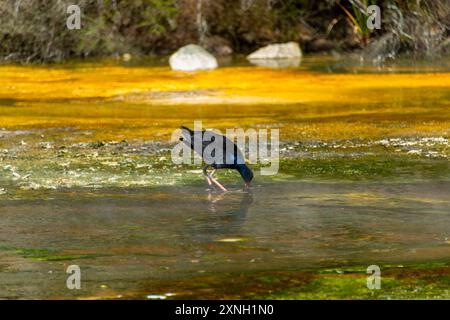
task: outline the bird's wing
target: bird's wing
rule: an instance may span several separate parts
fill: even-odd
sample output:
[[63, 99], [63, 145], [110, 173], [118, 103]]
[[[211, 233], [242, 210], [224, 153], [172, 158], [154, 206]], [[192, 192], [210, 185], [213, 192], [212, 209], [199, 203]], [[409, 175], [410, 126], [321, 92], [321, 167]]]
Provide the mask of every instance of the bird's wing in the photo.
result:
[[[206, 140], [213, 140], [204, 142], [205, 147], [211, 143], [215, 141], [214, 139], [222, 139], [222, 149], [223, 153], [222, 162], [215, 161], [219, 168], [221, 165], [225, 166], [230, 165], [241, 164], [245, 163], [245, 159], [242, 153], [239, 149], [235, 143], [225, 136], [219, 134], [212, 131], [206, 131], [205, 136], [206, 134]], [[212, 156], [205, 153], [203, 154], [204, 159], [208, 158], [211, 160], [216, 160], [214, 152]], [[213, 139], [210, 137], [215, 137]]]
[[226, 157], [227, 161], [233, 161], [234, 164], [245, 164], [245, 160], [244, 156], [241, 151], [235, 143], [226, 137], [225, 138], [226, 143], [227, 147], [227, 150], [233, 150], [231, 153], [227, 152]]
[[[245, 164], [245, 159], [241, 151], [233, 141], [224, 136], [209, 130], [200, 132], [194, 132], [186, 128], [181, 128], [181, 132], [183, 137], [183, 142], [201, 156], [206, 163], [216, 163], [219, 167], [222, 166], [237, 164]], [[205, 150], [208, 146], [216, 141], [220, 141], [222, 139], [221, 147], [223, 152], [223, 156], [222, 159], [216, 159], [215, 152], [205, 152]], [[201, 144], [193, 143], [198, 133], [198, 139], [201, 139]], [[208, 150], [214, 149], [213, 145]], [[220, 147], [218, 144], [216, 148]]]

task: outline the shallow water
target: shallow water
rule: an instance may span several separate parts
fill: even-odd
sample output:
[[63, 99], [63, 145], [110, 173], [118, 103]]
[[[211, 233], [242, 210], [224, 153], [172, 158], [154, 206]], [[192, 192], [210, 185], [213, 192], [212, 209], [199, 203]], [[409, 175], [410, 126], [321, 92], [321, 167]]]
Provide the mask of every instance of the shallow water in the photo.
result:
[[[298, 69], [270, 69], [250, 66], [239, 60], [217, 71], [189, 74], [173, 72], [158, 63], [125, 65], [109, 61], [53, 66], [0, 66], [0, 218], [0, 298], [143, 298], [231, 298], [265, 297], [286, 285], [262, 286], [266, 282], [280, 281], [276, 275], [281, 272], [319, 272], [331, 268], [349, 268], [353, 266], [414, 264], [450, 261], [450, 168], [449, 164], [450, 80], [447, 59], [437, 63], [402, 61], [397, 65], [373, 66], [327, 57], [306, 57]], [[180, 125], [191, 125], [198, 118], [208, 127], [281, 128], [281, 173], [269, 178], [257, 174], [252, 192], [241, 191], [237, 176], [231, 172], [219, 173], [220, 179], [234, 191], [225, 193], [207, 191], [196, 166], [174, 166], [170, 160], [170, 144], [167, 140], [172, 130]], [[67, 290], [65, 269], [72, 264], [80, 265], [82, 272], [82, 290]], [[302, 281], [290, 275], [290, 279], [302, 287]], [[251, 278], [262, 273], [263, 278]]]
[[[3, 201], [0, 213], [2, 220], [1, 228], [2, 266], [1, 280], [3, 297], [32, 297], [119, 296], [144, 298], [148, 295], [168, 293], [157, 285], [162, 282], [173, 287], [171, 292], [185, 298], [193, 294], [181, 286], [177, 289], [177, 279], [185, 280], [200, 275], [221, 278], [224, 274], [254, 271], [281, 271], [357, 265], [394, 264], [446, 260], [449, 252], [448, 234], [450, 203], [448, 196], [449, 183], [390, 184], [386, 183], [350, 184], [289, 182], [281, 184], [270, 183], [257, 186], [249, 193], [237, 190], [226, 194], [206, 192], [203, 186], [119, 190], [115, 189], [90, 192], [74, 190], [41, 194], [39, 199]], [[77, 292], [66, 290], [64, 269], [70, 264], [76, 264], [81, 267], [83, 278], [83, 290]], [[220, 288], [209, 288], [220, 292]]]

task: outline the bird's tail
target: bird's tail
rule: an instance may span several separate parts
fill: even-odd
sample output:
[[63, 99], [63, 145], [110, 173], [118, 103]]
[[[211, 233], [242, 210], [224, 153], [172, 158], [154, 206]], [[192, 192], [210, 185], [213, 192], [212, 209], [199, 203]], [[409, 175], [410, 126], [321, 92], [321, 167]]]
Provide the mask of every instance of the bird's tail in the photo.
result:
[[192, 148], [193, 148], [193, 143], [194, 131], [189, 129], [189, 128], [182, 126], [180, 127], [181, 131], [181, 134], [180, 141], [182, 141], [188, 145]]
[[183, 130], [185, 130], [189, 132], [191, 136], [192, 135], [194, 134], [194, 131], [184, 126], [179, 127]]

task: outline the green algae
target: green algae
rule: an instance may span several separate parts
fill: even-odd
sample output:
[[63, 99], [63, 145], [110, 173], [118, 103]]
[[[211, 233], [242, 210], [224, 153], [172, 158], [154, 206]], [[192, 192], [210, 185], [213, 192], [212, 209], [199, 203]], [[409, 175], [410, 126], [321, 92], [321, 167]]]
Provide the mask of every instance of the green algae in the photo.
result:
[[[2, 157], [0, 170], [3, 174], [0, 179], [7, 188], [0, 197], [8, 197], [10, 187], [28, 190], [80, 187], [93, 188], [199, 184], [204, 180], [195, 165], [172, 165], [170, 158], [169, 145], [163, 146], [163, 151], [149, 152], [145, 144], [134, 142], [123, 148], [118, 142], [96, 142], [82, 147], [58, 147], [54, 152], [37, 150], [24, 150], [20, 156], [6, 155]], [[333, 144], [313, 149], [309, 147], [295, 147], [296, 143], [290, 143], [288, 147], [293, 146], [298, 149], [281, 157], [279, 175], [265, 177], [258, 175], [261, 164], [253, 165], [258, 181], [280, 181], [292, 179], [305, 179], [351, 181], [363, 180], [374, 181], [388, 180], [393, 181], [441, 180], [450, 180], [450, 163], [447, 158], [447, 149], [442, 149], [441, 155], [433, 158], [426, 155], [417, 156], [384, 149], [378, 152], [375, 148], [369, 152], [362, 152], [353, 148], [338, 151]], [[218, 172], [218, 177], [228, 183], [239, 181], [239, 176], [236, 172], [226, 170]], [[430, 150], [439, 150], [434, 144]], [[426, 152], [423, 146], [421, 152]]]
[[99, 257], [108, 256], [105, 254], [58, 254], [58, 251], [53, 249], [26, 248], [19, 248], [14, 251], [25, 258], [30, 259], [36, 261], [65, 261], [85, 259], [93, 259]]
[[[27, 248], [18, 248], [14, 249], [15, 253], [25, 258], [30, 259], [34, 261], [65, 261], [85, 259], [93, 259], [101, 257], [106, 257], [111, 256], [111, 254], [101, 253], [91, 253], [69, 254], [62, 253], [57, 250], [53, 249]], [[165, 253], [139, 252], [132, 253], [123, 253], [122, 255], [126, 256], [145, 257], [156, 257], [165, 258], [174, 257], [174, 255], [169, 254]], [[12, 250], [9, 248], [5, 248], [5, 247], [1, 250]]]
[[353, 267], [349, 268], [320, 270], [311, 282], [301, 288], [297, 289], [280, 290], [275, 293], [259, 297], [265, 299], [299, 299], [303, 300], [308, 299], [419, 299], [450, 299], [450, 263], [430, 263], [424, 264], [410, 265], [401, 267], [381, 266], [381, 289], [368, 289], [364, 267]]
[[283, 159], [280, 164], [280, 172], [299, 178], [308, 178], [357, 181], [358, 180], [374, 180], [389, 179], [390, 181], [407, 180], [422, 180], [426, 179], [435, 180], [450, 180], [450, 165], [448, 160], [413, 159], [409, 157], [385, 154], [383, 155], [371, 155], [361, 156], [343, 155], [342, 157], [316, 158]]

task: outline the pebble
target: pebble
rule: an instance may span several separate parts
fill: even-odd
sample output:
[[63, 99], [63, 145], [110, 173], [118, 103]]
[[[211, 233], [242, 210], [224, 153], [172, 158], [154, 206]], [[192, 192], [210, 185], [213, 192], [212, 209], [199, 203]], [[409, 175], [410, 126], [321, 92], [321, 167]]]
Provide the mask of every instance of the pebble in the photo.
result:
[[167, 298], [167, 296], [163, 295], [147, 295], [147, 298], [150, 299], [156, 299], [163, 300]]

